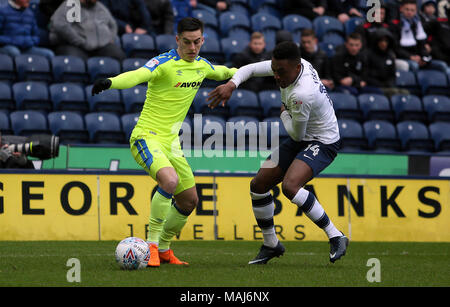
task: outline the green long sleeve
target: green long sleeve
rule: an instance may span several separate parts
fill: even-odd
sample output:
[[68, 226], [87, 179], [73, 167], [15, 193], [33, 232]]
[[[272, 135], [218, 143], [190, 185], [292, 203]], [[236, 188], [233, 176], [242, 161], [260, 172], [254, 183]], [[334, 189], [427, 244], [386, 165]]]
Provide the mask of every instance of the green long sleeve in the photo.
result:
[[152, 74], [149, 69], [142, 67], [132, 71], [125, 72], [109, 79], [112, 83], [110, 89], [124, 89], [131, 88], [142, 83], [147, 82], [152, 78]]

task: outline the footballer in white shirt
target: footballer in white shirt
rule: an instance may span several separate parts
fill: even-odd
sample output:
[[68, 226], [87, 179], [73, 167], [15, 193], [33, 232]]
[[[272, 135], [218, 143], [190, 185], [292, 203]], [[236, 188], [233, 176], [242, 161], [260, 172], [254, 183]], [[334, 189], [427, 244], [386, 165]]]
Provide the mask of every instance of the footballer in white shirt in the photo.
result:
[[316, 71], [310, 63], [301, 58], [301, 51], [295, 43], [288, 41], [279, 44], [275, 47], [271, 60], [246, 65], [240, 68], [228, 82], [211, 91], [208, 98], [210, 108], [220, 105], [224, 106], [236, 88], [242, 83], [252, 77], [273, 76], [281, 92], [281, 119], [290, 137], [285, 141], [281, 143], [267, 159], [251, 182], [250, 191], [252, 202], [252, 207], [256, 220], [263, 234], [264, 242], [257, 256], [248, 264], [264, 264], [274, 257], [278, 257], [284, 254], [285, 248], [277, 238], [274, 227], [274, 203], [270, 190], [281, 182], [283, 194], [295, 204], [319, 227], [325, 231], [330, 243], [330, 261], [334, 262], [344, 256], [349, 242], [348, 238], [336, 228], [314, 195], [304, 188], [305, 184], [316, 176], [334, 160], [340, 147], [340, 135], [337, 121], [331, 100]]

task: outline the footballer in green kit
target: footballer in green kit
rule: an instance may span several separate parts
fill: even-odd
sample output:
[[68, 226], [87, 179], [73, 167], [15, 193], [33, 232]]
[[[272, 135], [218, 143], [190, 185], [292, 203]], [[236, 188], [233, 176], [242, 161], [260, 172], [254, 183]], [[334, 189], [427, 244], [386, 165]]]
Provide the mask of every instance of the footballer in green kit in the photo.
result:
[[[193, 173], [182, 152], [178, 136], [181, 125], [202, 82], [206, 78], [219, 81], [226, 80], [232, 77], [237, 69], [213, 64], [198, 55], [204, 41], [203, 32], [203, 24], [199, 19], [187, 17], [178, 22], [176, 40], [178, 47], [151, 59], [142, 67], [136, 70], [123, 73], [112, 78], [96, 80], [92, 90], [92, 96], [108, 89], [127, 89], [148, 81], [148, 88], [145, 102], [137, 123], [130, 137], [130, 146], [132, 154], [138, 164], [147, 171], [152, 178], [158, 183], [158, 188], [152, 199], [150, 214], [148, 239], [151, 255], [148, 266], [157, 267], [162, 263], [168, 263], [182, 265], [189, 264], [174, 256], [170, 243], [174, 236], [182, 230], [190, 214], [197, 205], [198, 200]], [[172, 197], [176, 199], [172, 206]]]

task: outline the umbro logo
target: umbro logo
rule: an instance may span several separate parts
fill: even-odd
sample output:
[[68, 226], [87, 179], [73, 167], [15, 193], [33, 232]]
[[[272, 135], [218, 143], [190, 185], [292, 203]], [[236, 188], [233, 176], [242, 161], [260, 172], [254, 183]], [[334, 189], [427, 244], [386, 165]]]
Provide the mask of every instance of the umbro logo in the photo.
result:
[[174, 87], [178, 87], [183, 88], [183, 87], [187, 88], [191, 87], [193, 88], [200, 87], [202, 83], [201, 81], [197, 82], [193, 81], [195, 82], [179, 82], [175, 85], [174, 86]]

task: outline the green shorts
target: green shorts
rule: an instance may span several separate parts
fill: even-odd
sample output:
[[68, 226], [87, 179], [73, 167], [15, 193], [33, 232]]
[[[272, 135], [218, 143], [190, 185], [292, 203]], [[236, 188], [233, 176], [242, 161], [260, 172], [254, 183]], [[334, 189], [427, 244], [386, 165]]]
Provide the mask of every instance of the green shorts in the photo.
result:
[[130, 140], [130, 146], [131, 152], [136, 162], [156, 181], [156, 174], [161, 168], [168, 167], [174, 168], [178, 176], [179, 180], [177, 187], [174, 193], [176, 195], [196, 185], [193, 173], [182, 151], [178, 138], [171, 140], [165, 140], [150, 133], [142, 133], [142, 131], [133, 131]]

